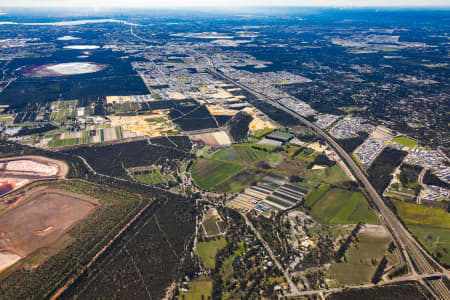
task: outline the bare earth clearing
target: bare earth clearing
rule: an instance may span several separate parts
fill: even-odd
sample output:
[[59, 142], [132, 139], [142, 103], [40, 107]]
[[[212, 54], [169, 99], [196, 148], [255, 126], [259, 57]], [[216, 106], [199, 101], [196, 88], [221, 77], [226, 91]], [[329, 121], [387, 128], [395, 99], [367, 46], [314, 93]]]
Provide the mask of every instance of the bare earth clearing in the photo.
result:
[[217, 131], [219, 132], [206, 133], [194, 135], [190, 136], [192, 140], [198, 140], [203, 141], [206, 145], [213, 146], [229, 146], [231, 145], [231, 141], [228, 136], [224, 131]]
[[25, 257], [38, 249], [49, 245], [56, 241], [60, 238], [77, 223], [93, 212], [98, 205], [98, 201], [92, 198], [85, 196], [73, 194], [62, 190], [48, 190], [36, 189], [34, 192], [30, 193], [22, 199], [22, 204], [0, 215], [0, 271], [10, 266], [20, 259]]

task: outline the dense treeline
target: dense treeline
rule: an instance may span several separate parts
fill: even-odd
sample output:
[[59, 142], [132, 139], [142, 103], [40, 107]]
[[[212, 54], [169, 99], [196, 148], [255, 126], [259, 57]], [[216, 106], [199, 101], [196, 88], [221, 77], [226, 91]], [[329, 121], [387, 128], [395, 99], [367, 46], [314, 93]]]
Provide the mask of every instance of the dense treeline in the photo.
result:
[[406, 186], [411, 183], [416, 183], [418, 180], [419, 175], [423, 168], [420, 166], [413, 165], [407, 164], [403, 164], [401, 167], [401, 172], [399, 176], [399, 179], [401, 183], [405, 186]]
[[250, 101], [250, 103], [269, 116], [269, 118], [275, 121], [284, 126], [288, 127], [298, 125], [300, 124], [300, 121], [288, 113], [284, 111], [279, 109], [267, 102], [259, 100]]
[[374, 300], [388, 299], [407, 300], [413, 299], [418, 300], [423, 299], [423, 300], [427, 299], [423, 294], [420, 287], [418, 283], [414, 281], [409, 282], [387, 285], [380, 287], [365, 289], [356, 289], [346, 290], [338, 293], [334, 293], [328, 296], [327, 299], [332, 300], [345, 300], [349, 299], [356, 300], [365, 300], [369, 299]]
[[158, 164], [165, 165], [174, 168], [179, 160], [190, 157], [190, 155], [178, 150], [174, 148], [170, 148], [153, 145], [149, 145], [146, 141], [137, 141], [135, 142], [125, 143], [103, 146], [93, 146], [81, 147], [64, 151], [64, 153], [83, 157], [90, 165], [94, 170], [102, 174], [116, 177], [127, 178], [126, 168]]
[[181, 260], [185, 255], [185, 245], [194, 232], [196, 211], [194, 199], [185, 199], [178, 196], [173, 196], [164, 201], [159, 201], [152, 209], [147, 211], [125, 234], [122, 239], [113, 246], [108, 253], [89, 270], [63, 298], [68, 298], [78, 297], [84, 299], [93, 299], [101, 295], [105, 298], [112, 299], [145, 299], [149, 298], [158, 299], [163, 297], [165, 289], [173, 280], [182, 275], [178, 273], [178, 266]]
[[45, 185], [51, 188], [56, 188], [87, 195], [98, 199], [101, 205], [85, 220], [69, 231], [72, 241], [70, 245], [51, 257], [44, 263], [31, 271], [20, 269], [11, 274], [6, 278], [2, 278], [0, 292], [0, 299], [44, 299], [54, 292], [65, 280], [79, 270], [82, 265], [86, 265], [91, 259], [121, 227], [141, 207], [149, 200], [124, 191], [77, 180], [57, 182]]
[[50, 124], [44, 124], [44, 125], [36, 127], [25, 127], [20, 130], [15, 136], [24, 136], [28, 135], [39, 134], [59, 128], [55, 126]]
[[343, 139], [339, 139], [337, 140], [338, 142], [347, 153], [351, 153], [360, 145], [361, 145], [368, 136], [368, 133], [364, 132], [359, 132], [358, 135], [358, 137]]
[[371, 280], [373, 284], [374, 283], [378, 283], [381, 279], [388, 262], [385, 254], [382, 259], [377, 268]]
[[208, 109], [203, 105], [194, 104], [194, 105], [183, 106], [176, 108], [172, 108], [169, 115], [173, 122], [177, 124], [182, 130], [187, 131], [192, 131], [213, 128], [217, 128], [217, 124], [211, 115]]
[[429, 185], [433, 185], [441, 187], [448, 189], [450, 189], [450, 184], [439, 179], [436, 175], [432, 174], [430, 170], [427, 170], [425, 174], [423, 179], [423, 183]]
[[215, 115], [214, 117], [219, 125], [220, 126], [224, 126], [232, 117], [233, 116], [225, 115]]
[[29, 155], [40, 155], [48, 157], [53, 159], [65, 161], [69, 167], [69, 171], [66, 177], [69, 178], [85, 178], [89, 172], [89, 171], [80, 158], [60, 152], [55, 152], [37, 148], [33, 148], [28, 146], [5, 140], [0, 139], [0, 157], [2, 158], [7, 157]]
[[335, 253], [335, 259], [337, 262], [341, 262], [343, 257], [345, 256], [345, 253], [352, 242], [355, 240], [358, 233], [361, 228], [362, 224], [360, 221], [350, 233], [344, 242]]
[[161, 136], [163, 137], [158, 137], [150, 138], [150, 143], [155, 144], [167, 147], [175, 148], [181, 151], [188, 152], [192, 149], [192, 143], [189, 138], [188, 136]]
[[252, 120], [253, 120], [252, 116], [247, 113], [243, 112], [239, 112], [228, 122], [230, 130], [230, 133], [234, 141], [241, 141], [247, 138], [249, 129], [249, 125]]
[[[153, 241], [157, 248], [152, 253], [153, 265], [158, 265], [154, 262], [161, 262], [159, 269], [169, 274], [156, 277], [164, 280], [149, 279], [153, 285], [152, 289], [162, 293], [167, 283], [164, 276], [175, 276], [179, 260], [183, 253], [186, 240], [190, 235], [195, 222], [195, 210], [194, 201], [166, 191], [162, 189], [131, 182], [125, 183], [121, 180], [91, 173], [79, 158], [73, 156], [69, 153], [55, 152], [32, 148], [3, 140], [0, 144], [0, 156], [5, 157], [15, 155], [42, 155], [52, 158], [67, 161], [70, 167], [70, 176], [88, 179], [90, 181], [69, 181], [61, 183], [49, 183], [50, 187], [65, 189], [77, 193], [86, 194], [100, 200], [101, 205], [92, 216], [78, 225], [69, 232], [74, 241], [69, 246], [51, 257], [43, 264], [32, 271], [19, 270], [2, 279], [0, 286], [0, 298], [5, 299], [27, 298], [32, 299], [42, 299], [51, 294], [83, 265], [85, 265], [104, 244], [151, 198], [154, 202], [147, 213], [151, 214], [160, 204], [168, 202], [171, 206], [160, 215], [158, 231], [162, 229], [164, 233], [163, 237]], [[171, 246], [178, 255], [173, 255], [173, 259], [166, 259], [169, 249], [160, 246], [162, 240], [169, 240]], [[47, 183], [38, 183], [44, 185]]]
[[317, 155], [312, 163], [309, 164], [309, 167], [311, 167], [314, 165], [331, 166], [329, 167], [336, 165], [336, 162], [332, 160], [330, 160], [326, 154], [322, 153], [318, 155]]
[[189, 137], [187, 136], [168, 136], [168, 138], [172, 143], [176, 144], [178, 149], [182, 151], [188, 152], [191, 151], [192, 147], [192, 143]]
[[386, 147], [379, 155], [372, 164], [368, 171], [369, 179], [379, 194], [382, 194], [384, 190], [388, 185], [392, 178], [392, 174], [396, 168], [400, 165], [404, 158], [407, 154], [407, 152]]

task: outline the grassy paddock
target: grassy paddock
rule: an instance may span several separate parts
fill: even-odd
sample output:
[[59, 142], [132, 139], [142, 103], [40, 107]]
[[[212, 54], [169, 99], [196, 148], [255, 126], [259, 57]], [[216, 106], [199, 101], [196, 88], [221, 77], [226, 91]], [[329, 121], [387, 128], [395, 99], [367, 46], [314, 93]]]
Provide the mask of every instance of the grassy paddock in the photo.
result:
[[371, 224], [378, 224], [378, 220], [374, 212], [370, 209], [367, 201], [363, 195], [358, 192], [354, 192], [336, 188], [328, 189], [326, 185], [321, 185], [317, 190], [312, 192], [305, 201], [305, 206], [310, 207], [312, 216], [322, 223], [335, 224], [355, 224], [360, 221]]
[[211, 297], [212, 289], [212, 280], [209, 279], [209, 277], [199, 278], [192, 281], [188, 283], [189, 291], [190, 292], [184, 292], [180, 293], [180, 297], [177, 299], [191, 300], [195, 300], [202, 299], [202, 295], [203, 296], [205, 300]]
[[393, 141], [398, 143], [406, 147], [413, 148], [417, 147], [417, 142], [409, 138], [405, 137], [397, 137], [393, 138]]
[[406, 202], [396, 200], [392, 200], [392, 201], [397, 209], [397, 213], [406, 224], [417, 225], [423, 225], [437, 228], [441, 228], [450, 229], [450, 214], [442, 209], [424, 206]]
[[330, 186], [325, 184], [321, 184], [318, 188], [313, 190], [306, 195], [305, 200], [305, 206], [310, 207], [312, 207], [316, 201], [320, 199], [330, 188]]
[[208, 241], [204, 242], [199, 242], [197, 245], [197, 252], [200, 259], [206, 268], [213, 269], [214, 269], [215, 265], [215, 257], [218, 251], [226, 246], [226, 239], [222, 237], [223, 238]]
[[337, 285], [353, 285], [366, 283], [370, 281], [378, 265], [372, 265], [372, 259], [379, 263], [386, 251], [391, 240], [388, 236], [384, 237], [381, 237], [365, 233], [360, 233], [358, 236], [358, 242], [350, 247], [345, 253], [346, 261], [339, 263], [334, 263], [330, 269], [328, 275], [331, 278], [335, 280]]
[[427, 249], [431, 253], [435, 256], [440, 263], [450, 266], [450, 213], [449, 213], [442, 209], [413, 204], [397, 200], [391, 200], [397, 209], [397, 213], [412, 233]]
[[267, 174], [263, 171], [258, 169], [253, 169], [249, 168], [239, 172], [215, 187], [214, 190], [217, 192], [239, 192], [263, 178]]
[[218, 184], [224, 181], [241, 170], [244, 167], [238, 163], [231, 163], [222, 161], [214, 160], [210, 160], [200, 159], [193, 164], [191, 171], [194, 181], [202, 188], [207, 190], [211, 189]]
[[226, 149], [222, 149], [214, 153], [211, 158], [216, 160], [231, 161], [238, 161], [240, 160], [234, 148], [224, 148]]
[[448, 268], [450, 265], [450, 230], [442, 228], [435, 228], [427, 226], [411, 225], [407, 227], [412, 233], [426, 248], [426, 249], [436, 257], [440, 263], [445, 264]]
[[326, 183], [335, 184], [343, 182], [348, 181], [350, 180], [342, 169], [339, 165], [335, 165], [335, 166], [324, 168], [326, 169], [321, 169], [311, 170], [306, 174], [305, 179], [312, 182], [321, 182]]

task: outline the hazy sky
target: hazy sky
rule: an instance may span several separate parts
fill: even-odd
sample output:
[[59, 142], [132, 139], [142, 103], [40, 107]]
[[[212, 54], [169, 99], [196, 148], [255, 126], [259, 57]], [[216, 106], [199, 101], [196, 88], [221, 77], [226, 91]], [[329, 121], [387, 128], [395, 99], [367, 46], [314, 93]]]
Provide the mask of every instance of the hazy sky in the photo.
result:
[[105, 6], [120, 7], [194, 7], [216, 7], [263, 6], [356, 6], [426, 6], [450, 6], [449, 0], [0, 0], [0, 6], [15, 6], [28, 7], [51, 6], [60, 7], [64, 6], [91, 7], [101, 7]]

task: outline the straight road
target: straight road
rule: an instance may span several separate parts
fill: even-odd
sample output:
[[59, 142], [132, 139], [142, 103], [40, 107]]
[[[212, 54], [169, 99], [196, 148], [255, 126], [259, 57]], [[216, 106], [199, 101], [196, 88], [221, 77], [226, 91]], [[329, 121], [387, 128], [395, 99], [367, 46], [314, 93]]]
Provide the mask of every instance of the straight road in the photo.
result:
[[271, 248], [270, 247], [253, 225], [251, 221], [249, 221], [246, 215], [247, 214], [241, 214], [245, 220], [246, 224], [250, 227], [255, 234], [258, 239], [262, 243], [264, 247], [275, 264], [278, 268], [283, 274], [290, 287], [290, 289], [293, 294], [296, 294], [301, 293], [300, 292], [297, 287], [292, 280], [291, 276], [290, 275], [282, 266], [274, 254]]
[[412, 276], [412, 275], [395, 278], [391, 280], [384, 281], [377, 284], [372, 283], [353, 286], [338, 287], [334, 288], [325, 289], [317, 290], [301, 291], [295, 294], [293, 293], [285, 295], [287, 297], [294, 297], [310, 295], [318, 294], [333, 293], [345, 291], [351, 289], [357, 289], [372, 288], [385, 285], [415, 280], [421, 280], [441, 276], [445, 276], [445, 273], [435, 273], [433, 274], [425, 274]]

